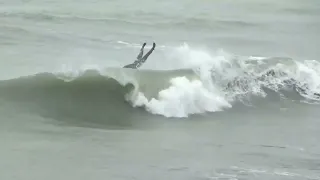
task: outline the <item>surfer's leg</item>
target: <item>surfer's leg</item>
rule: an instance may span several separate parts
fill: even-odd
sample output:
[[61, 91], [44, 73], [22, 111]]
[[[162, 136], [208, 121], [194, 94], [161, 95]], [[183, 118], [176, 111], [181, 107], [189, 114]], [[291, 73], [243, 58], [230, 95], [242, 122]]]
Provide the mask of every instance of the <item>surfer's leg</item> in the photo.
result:
[[145, 62], [149, 56], [154, 50], [156, 45], [157, 44], [153, 43], [153, 46], [145, 56], [142, 56], [144, 57], [140, 60], [141, 62], [141, 64]]
[[147, 44], [145, 43], [144, 43], [141, 48], [140, 51], [140, 52], [137, 57], [138, 61], [139, 60], [142, 58], [145, 45]]

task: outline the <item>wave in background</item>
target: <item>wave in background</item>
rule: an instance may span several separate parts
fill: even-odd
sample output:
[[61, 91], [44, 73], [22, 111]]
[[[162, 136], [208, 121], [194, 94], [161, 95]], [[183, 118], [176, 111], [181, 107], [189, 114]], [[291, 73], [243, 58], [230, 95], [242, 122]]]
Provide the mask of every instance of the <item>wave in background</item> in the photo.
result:
[[[92, 112], [98, 109], [107, 113], [128, 113], [140, 106], [150, 113], [170, 117], [187, 117], [192, 114], [221, 111], [232, 108], [237, 103], [254, 106], [256, 101], [269, 101], [276, 98], [302, 101], [310, 103], [318, 103], [320, 90], [320, 63], [314, 60], [296, 61], [289, 58], [240, 57], [229, 54], [221, 50], [215, 53], [211, 53], [207, 50], [191, 48], [186, 44], [175, 49], [168, 54], [167, 59], [174, 59], [171, 70], [139, 70], [116, 68], [86, 68], [79, 70], [63, 70], [59, 72], [40, 72], [33, 75], [0, 81], [0, 98], [7, 103], [18, 103], [24, 107], [41, 108], [48, 114], [54, 110], [68, 114], [85, 109]], [[81, 116], [85, 116], [84, 112]]]

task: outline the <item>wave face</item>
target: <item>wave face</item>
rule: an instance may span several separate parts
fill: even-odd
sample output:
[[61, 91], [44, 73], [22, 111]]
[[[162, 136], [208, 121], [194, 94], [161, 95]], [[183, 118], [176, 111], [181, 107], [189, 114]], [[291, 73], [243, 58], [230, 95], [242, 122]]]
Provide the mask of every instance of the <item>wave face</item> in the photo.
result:
[[[149, 113], [161, 115], [167, 117], [187, 117], [192, 114], [201, 114], [207, 112], [223, 111], [232, 108], [237, 104], [256, 106], [277, 100], [296, 100], [300, 102], [316, 103], [320, 102], [320, 63], [313, 60], [297, 61], [287, 58], [237, 57], [221, 51], [213, 54], [203, 50], [195, 50], [185, 45], [174, 50], [170, 56], [181, 67], [170, 70], [138, 70], [117, 68], [93, 69], [47, 73], [43, 73], [0, 81], [0, 99], [9, 103], [16, 103], [31, 108], [41, 108], [48, 115], [62, 113], [66, 114], [82, 110], [93, 111], [100, 110], [110, 114], [129, 114], [141, 107]], [[86, 116], [86, 112], [80, 113], [82, 117]]]

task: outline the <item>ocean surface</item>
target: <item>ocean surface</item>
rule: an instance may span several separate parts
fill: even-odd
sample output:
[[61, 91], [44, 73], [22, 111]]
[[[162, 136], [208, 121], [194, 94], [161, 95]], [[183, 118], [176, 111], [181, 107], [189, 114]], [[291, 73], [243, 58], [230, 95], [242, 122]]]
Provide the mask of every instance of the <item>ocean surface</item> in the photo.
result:
[[[246, 180], [320, 180], [320, 50], [320, 0], [164, 0], [110, 1], [96, 0], [0, 0], [0, 180]], [[122, 69], [124, 65], [132, 63], [138, 55], [141, 45], [146, 41], [145, 54], [156, 42], [156, 49], [140, 69]]]

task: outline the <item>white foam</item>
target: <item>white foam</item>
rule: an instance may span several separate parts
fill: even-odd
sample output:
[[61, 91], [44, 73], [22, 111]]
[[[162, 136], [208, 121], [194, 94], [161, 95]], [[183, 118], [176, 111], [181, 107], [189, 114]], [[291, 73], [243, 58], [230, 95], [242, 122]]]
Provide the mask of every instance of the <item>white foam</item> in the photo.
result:
[[[173, 49], [168, 57], [170, 61], [171, 68], [177, 69], [186, 68], [194, 69], [199, 76], [198, 80], [191, 80], [184, 77], [175, 77], [170, 80], [171, 86], [159, 92], [157, 96], [151, 99], [147, 99], [143, 93], [138, 93], [133, 101], [136, 106], [145, 106], [148, 111], [154, 114], [159, 114], [168, 117], [186, 117], [192, 114], [197, 114], [207, 112], [221, 111], [225, 108], [230, 108], [232, 101], [246, 99], [252, 94], [264, 97], [267, 95], [262, 88], [264, 86], [271, 88], [276, 91], [279, 91], [278, 86], [283, 84], [283, 78], [292, 78], [296, 80], [300, 83], [305, 83], [311, 92], [320, 92], [320, 64], [316, 61], [306, 61], [302, 63], [292, 61], [297, 67], [289, 65], [280, 61], [276, 64], [261, 63], [260, 61], [268, 58], [261, 57], [252, 57], [243, 58], [234, 56], [221, 50], [215, 52], [211, 52], [204, 48], [192, 48], [186, 43], [181, 46]], [[257, 81], [257, 78], [270, 69], [274, 69], [276, 71], [288, 73], [288, 77], [274, 76], [276, 77], [270, 77], [264, 81]], [[234, 86], [226, 91], [226, 83], [235, 82]], [[253, 59], [259, 63], [252, 63]]]
[[171, 51], [168, 51], [168, 54], [166, 54], [168, 61], [172, 68], [178, 69], [183, 68], [204, 68], [209, 67], [210, 69], [215, 66], [218, 70], [223, 64], [224, 63], [229, 63], [229, 58], [230, 60], [231, 55], [227, 53], [222, 50], [215, 52], [214, 53], [205, 48], [200, 48], [190, 47], [188, 44], [184, 43], [184, 44], [180, 46], [175, 48], [171, 48]]
[[224, 69], [224, 64], [229, 64], [228, 54], [221, 51], [214, 55], [203, 49], [196, 49], [190, 48], [186, 43], [180, 47], [174, 48], [169, 57], [173, 59], [172, 63], [175, 69], [188, 68], [196, 70], [200, 78], [196, 79], [189, 79], [184, 76], [178, 76], [170, 79], [170, 86], [158, 92], [157, 96], [150, 99], [147, 99], [145, 95], [141, 92], [136, 91], [131, 93], [129, 99], [132, 102], [133, 106], [144, 106], [146, 110], [154, 114], [158, 114], [167, 117], [187, 117], [192, 114], [199, 114], [209, 112], [221, 111], [225, 108], [230, 108], [231, 104], [225, 99], [223, 91], [219, 90], [213, 81], [211, 70], [215, 67], [221, 75]]
[[204, 87], [203, 83], [199, 80], [190, 80], [185, 77], [176, 77], [170, 80], [172, 86], [159, 92], [158, 97], [152, 98], [149, 102], [147, 99], [143, 94], [144, 93], [139, 93], [133, 103], [136, 106], [145, 106], [148, 111], [154, 114], [159, 114], [168, 117], [186, 117], [191, 114], [195, 114], [207, 112], [211, 112], [220, 111], [224, 108], [232, 107], [222, 96], [210, 91]]
[[295, 74], [297, 79], [301, 82], [308, 84], [311, 91], [320, 91], [320, 63], [316, 61], [306, 61], [303, 63], [298, 63], [297, 61], [297, 73]]
[[223, 89], [220, 89], [220, 82], [225, 79], [229, 80], [233, 79], [239, 75], [239, 69], [244, 68], [238, 64], [236, 68], [231, 55], [221, 50], [213, 53], [203, 48], [191, 48], [188, 44], [184, 44], [181, 46], [173, 49], [168, 57], [172, 59], [171, 68], [179, 69], [184, 68], [189, 68], [194, 69], [199, 76], [199, 79], [189, 79], [183, 76], [173, 77], [170, 81], [171, 86], [160, 91], [157, 96], [148, 100], [142, 92], [135, 92], [130, 95], [130, 100], [134, 106], [144, 106], [146, 110], [154, 114], [162, 115], [168, 117], [187, 117], [192, 114], [199, 114], [207, 112], [212, 112], [221, 111], [227, 108], [232, 108], [230, 100], [227, 98]]

